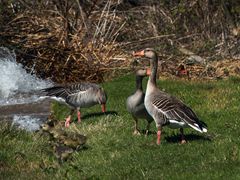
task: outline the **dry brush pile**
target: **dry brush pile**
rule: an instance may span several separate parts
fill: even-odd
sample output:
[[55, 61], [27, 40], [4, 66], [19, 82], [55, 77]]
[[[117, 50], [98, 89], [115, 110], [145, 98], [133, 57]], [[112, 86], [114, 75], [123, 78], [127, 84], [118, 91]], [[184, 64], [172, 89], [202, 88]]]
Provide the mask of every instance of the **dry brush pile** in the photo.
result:
[[123, 19], [117, 16], [114, 10], [110, 10], [117, 2], [112, 1], [100, 2], [96, 0], [86, 4], [79, 1], [67, 1], [63, 0], [59, 1], [50, 0], [48, 1], [40, 1], [36, 2], [30, 1], [18, 1], [15, 3], [9, 3], [4, 6], [9, 8], [1, 11], [15, 16], [13, 17], [9, 16], [7, 21], [2, 28], [0, 35], [5, 45], [9, 45], [16, 50], [18, 61], [25, 65], [29, 69], [34, 69], [35, 73], [44, 78], [50, 78], [55, 81], [60, 83], [65, 82], [72, 82], [81, 80], [94, 81], [99, 82], [103, 80], [104, 73], [112, 68], [117, 68], [125, 66], [127, 62], [124, 58], [117, 58], [117, 56], [122, 54], [121, 50], [116, 49], [117, 45], [116, 39], [124, 23]]
[[[29, 69], [34, 69], [35, 73], [44, 78], [50, 78], [57, 82], [72, 82], [82, 80], [101, 82], [108, 72], [113, 72], [113, 70], [130, 69], [130, 51], [147, 47], [153, 47], [157, 49], [161, 57], [163, 66], [162, 69], [167, 74], [175, 75], [179, 63], [184, 63], [192, 58], [195, 61], [201, 60], [200, 65], [195, 67], [187, 65], [193, 72], [192, 75], [201, 77], [204, 76], [215, 76], [213, 70], [211, 63], [214, 61], [224, 59], [238, 60], [240, 57], [240, 52], [239, 48], [240, 42], [240, 3], [233, 0], [222, 1], [204, 0], [195, 0], [191, 1], [185, 0], [151, 0], [147, 1], [141, 0], [95, 0], [91, 1], [75, 0], [43, 0], [35, 2], [27, 0], [18, 0], [14, 1], [6, 0], [1, 0], [0, 13], [0, 45], [9, 47], [16, 50], [18, 61], [25, 65]], [[212, 73], [204, 73], [210, 69]]]
[[[135, 0], [139, 5], [127, 11], [128, 17], [132, 21], [127, 21], [123, 34], [124, 39], [130, 41], [127, 45], [127, 49], [137, 49], [139, 46], [144, 47], [156, 47], [160, 55], [161, 62], [160, 65], [162, 75], [171, 76], [176, 76], [179, 65], [183, 64], [188, 71], [190, 78], [210, 78], [210, 79], [232, 75], [240, 75], [238, 70], [240, 67], [238, 62], [240, 58], [240, 3], [233, 0], [220, 1], [208, 0], [195, 0], [191, 1], [185, 0], [165, 0], [161, 1], [155, 0], [143, 1], [139, 0]], [[230, 69], [228, 64], [233, 64]]]

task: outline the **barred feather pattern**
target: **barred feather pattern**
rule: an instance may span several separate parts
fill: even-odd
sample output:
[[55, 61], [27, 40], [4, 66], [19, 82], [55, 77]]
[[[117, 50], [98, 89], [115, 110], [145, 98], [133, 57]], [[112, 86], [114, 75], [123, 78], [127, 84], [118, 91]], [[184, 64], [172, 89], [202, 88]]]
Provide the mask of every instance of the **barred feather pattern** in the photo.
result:
[[54, 97], [58, 97], [64, 99], [67, 104], [75, 108], [78, 107], [89, 107], [99, 103], [99, 98], [100, 100], [102, 96], [105, 96], [105, 94], [101, 87], [99, 85], [91, 83], [78, 83], [76, 84], [72, 84], [65, 86], [56, 86], [44, 89], [43, 90], [45, 93], [46, 91], [46, 96]]
[[182, 121], [184, 122], [195, 129], [201, 132], [202, 132], [205, 125], [205, 124], [200, 121], [197, 116], [192, 110], [191, 108], [190, 108], [181, 101], [174, 97], [164, 92], [160, 91], [158, 91], [158, 93], [154, 95], [155, 94], [152, 94], [151, 99], [152, 99], [151, 103], [155, 112], [154, 112], [150, 114], [155, 114], [157, 120], [158, 120], [157, 124], [162, 125], [167, 125], [169, 122], [169, 120], [173, 120], [181, 122]]
[[[151, 71], [150, 76], [148, 80], [144, 102], [146, 108], [148, 112], [153, 118], [155, 122], [158, 129], [158, 139], [157, 143], [160, 144], [161, 129], [163, 125], [168, 125], [173, 128], [179, 128], [181, 129], [186, 127], [190, 127], [200, 132], [207, 132], [206, 125], [204, 122], [200, 121], [194, 112], [186, 105], [181, 101], [174, 97], [158, 89], [156, 79], [157, 79], [158, 63], [158, 56], [154, 49], [148, 48], [133, 54], [136, 56], [147, 57], [150, 62], [150, 67]], [[180, 133], [183, 134], [183, 132]]]

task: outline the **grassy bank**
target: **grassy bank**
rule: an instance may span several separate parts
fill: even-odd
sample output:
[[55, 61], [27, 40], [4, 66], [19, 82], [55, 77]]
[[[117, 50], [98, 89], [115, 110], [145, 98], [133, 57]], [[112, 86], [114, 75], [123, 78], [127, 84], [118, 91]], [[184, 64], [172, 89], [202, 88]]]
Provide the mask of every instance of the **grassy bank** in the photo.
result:
[[[48, 137], [25, 132], [6, 125], [1, 124], [0, 131], [0, 179], [29, 179], [58, 178], [83, 179], [87, 178], [114, 179], [216, 179], [236, 179], [240, 178], [240, 155], [239, 148], [240, 144], [239, 117], [239, 109], [240, 103], [239, 88], [240, 79], [236, 78], [230, 78], [229, 80], [196, 82], [175, 80], [162, 80], [158, 81], [158, 86], [168, 92], [178, 97], [194, 109], [200, 118], [208, 124], [208, 134], [201, 134], [191, 129], [186, 130], [185, 132], [188, 143], [183, 145], [178, 144], [179, 134], [178, 130], [172, 130], [165, 127], [162, 137], [162, 143], [159, 147], [155, 144], [156, 140], [156, 130], [154, 122], [151, 125], [151, 132], [148, 137], [132, 135], [133, 125], [133, 120], [126, 110], [125, 103], [127, 96], [133, 92], [134, 88], [134, 77], [131, 75], [116, 79], [103, 85], [107, 91], [109, 99], [107, 106], [108, 114], [106, 115], [96, 114], [101, 110], [100, 106], [82, 110], [82, 124], [72, 123], [70, 128], [77, 128], [79, 132], [88, 137], [86, 148], [73, 154], [71, 159], [60, 165], [57, 160], [53, 155], [52, 150], [48, 143]], [[54, 103], [55, 116], [59, 119], [63, 119], [66, 114], [70, 111], [64, 107]], [[140, 129], [144, 131], [146, 123], [143, 121], [140, 122]]]

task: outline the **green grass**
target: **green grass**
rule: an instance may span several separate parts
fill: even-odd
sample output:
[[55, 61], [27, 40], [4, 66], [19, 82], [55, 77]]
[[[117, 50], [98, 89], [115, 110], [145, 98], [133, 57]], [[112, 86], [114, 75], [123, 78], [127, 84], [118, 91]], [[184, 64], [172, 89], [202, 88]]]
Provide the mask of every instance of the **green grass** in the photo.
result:
[[[191, 129], [185, 130], [186, 138], [189, 143], [182, 145], [179, 144], [179, 132], [165, 127], [160, 147], [156, 145], [156, 130], [154, 122], [151, 125], [151, 133], [148, 137], [142, 136], [132, 136], [133, 126], [133, 120], [126, 110], [125, 105], [126, 98], [135, 90], [134, 77], [131, 75], [116, 79], [103, 85], [107, 91], [109, 100], [107, 106], [108, 111], [117, 112], [117, 114], [99, 115], [94, 113], [100, 112], [101, 108], [97, 106], [87, 109], [82, 109], [82, 113], [83, 119], [81, 124], [73, 123], [70, 128], [77, 128], [79, 132], [88, 137], [86, 149], [74, 153], [71, 159], [59, 166], [57, 159], [53, 155], [51, 148], [48, 143], [48, 137], [25, 132], [6, 125], [0, 127], [0, 179], [45, 179], [49, 178], [62, 179], [68, 178], [75, 179], [174, 179], [240, 179], [240, 124], [239, 109], [240, 105], [239, 86], [240, 79], [235, 77], [226, 80], [216, 81], [207, 81], [199, 82], [176, 80], [161, 80], [157, 82], [159, 87], [181, 99], [192, 108], [204, 122], [208, 124], [208, 133], [201, 134]], [[55, 115], [62, 121], [69, 111], [66, 107], [54, 103]], [[146, 125], [146, 121], [140, 121], [140, 129], [144, 130]], [[146, 86], [146, 79], [144, 82]]]

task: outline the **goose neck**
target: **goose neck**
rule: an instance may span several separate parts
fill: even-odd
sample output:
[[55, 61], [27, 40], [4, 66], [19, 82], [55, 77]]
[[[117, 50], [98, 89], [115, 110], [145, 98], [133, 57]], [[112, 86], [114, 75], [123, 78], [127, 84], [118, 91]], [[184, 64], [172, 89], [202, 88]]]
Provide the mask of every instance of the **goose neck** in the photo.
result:
[[150, 64], [151, 74], [149, 78], [149, 81], [154, 85], [156, 85], [156, 81], [157, 73], [158, 60], [156, 56], [154, 57], [150, 60]]
[[142, 85], [142, 79], [144, 79], [140, 76], [136, 76], [136, 89], [139, 90], [143, 90]]

